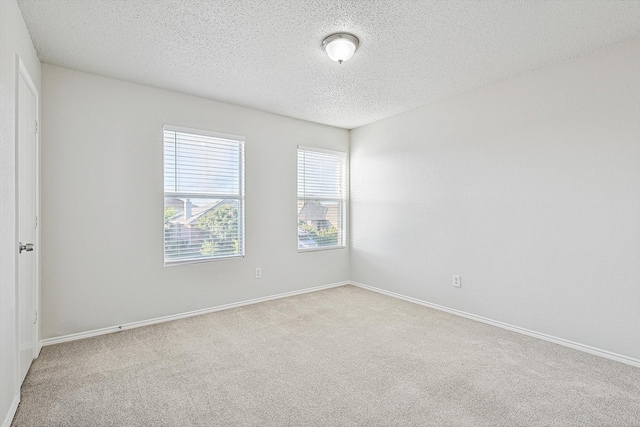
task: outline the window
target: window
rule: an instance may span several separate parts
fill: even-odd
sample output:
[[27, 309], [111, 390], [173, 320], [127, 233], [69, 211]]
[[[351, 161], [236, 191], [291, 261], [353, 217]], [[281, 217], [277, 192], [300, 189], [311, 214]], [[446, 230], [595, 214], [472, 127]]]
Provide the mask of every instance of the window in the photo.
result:
[[298, 179], [298, 251], [334, 248], [342, 248], [346, 246], [346, 220], [347, 198], [346, 163], [346, 153], [299, 146], [298, 151], [298, 167], [297, 171]]
[[165, 126], [164, 131], [164, 261], [166, 265], [242, 256], [244, 255], [244, 138], [236, 136]]

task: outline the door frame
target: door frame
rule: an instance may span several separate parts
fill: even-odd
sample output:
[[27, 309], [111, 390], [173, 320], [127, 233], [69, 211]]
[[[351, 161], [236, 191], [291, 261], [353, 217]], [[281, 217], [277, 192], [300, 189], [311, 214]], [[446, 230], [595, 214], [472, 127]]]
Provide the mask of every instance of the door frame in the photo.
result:
[[35, 206], [36, 224], [34, 244], [36, 249], [35, 254], [35, 286], [34, 293], [36, 316], [34, 327], [34, 344], [33, 359], [38, 357], [42, 346], [40, 338], [40, 267], [41, 261], [40, 252], [40, 172], [40, 136], [41, 132], [40, 119], [40, 95], [27, 69], [19, 55], [16, 55], [16, 72], [15, 127], [15, 209], [16, 217], [15, 221], [16, 237], [15, 247], [16, 251], [15, 269], [16, 273], [15, 292], [15, 328], [16, 380], [19, 390], [20, 384], [20, 276], [18, 244], [19, 239], [20, 203], [20, 132], [19, 128], [20, 122], [20, 79], [23, 79], [27, 86], [34, 96], [35, 100], [35, 114], [37, 125], [35, 139], [34, 177], [35, 181]]

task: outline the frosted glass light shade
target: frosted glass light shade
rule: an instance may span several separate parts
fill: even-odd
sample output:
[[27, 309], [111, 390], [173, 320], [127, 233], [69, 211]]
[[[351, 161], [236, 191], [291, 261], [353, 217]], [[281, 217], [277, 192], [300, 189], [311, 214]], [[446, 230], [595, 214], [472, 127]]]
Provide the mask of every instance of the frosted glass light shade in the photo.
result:
[[359, 45], [359, 41], [355, 36], [344, 33], [339, 33], [328, 36], [323, 42], [323, 48], [331, 60], [341, 63], [350, 59], [353, 55]]

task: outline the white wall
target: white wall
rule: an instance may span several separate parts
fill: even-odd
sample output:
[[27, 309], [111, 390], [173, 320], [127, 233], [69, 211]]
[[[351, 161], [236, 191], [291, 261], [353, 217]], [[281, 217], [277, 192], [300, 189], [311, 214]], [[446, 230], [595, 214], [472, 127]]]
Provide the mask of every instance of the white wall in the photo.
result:
[[[354, 281], [640, 360], [640, 40], [635, 40], [461, 95], [354, 130], [351, 139], [352, 243], [351, 276]], [[462, 289], [451, 285], [453, 274], [462, 275]]]
[[[297, 253], [296, 174], [297, 144], [348, 151], [349, 133], [345, 130], [282, 117], [258, 111], [43, 64], [42, 124], [42, 337], [47, 338], [96, 329], [348, 280], [349, 276], [349, 251], [345, 250]], [[163, 267], [163, 123], [246, 136], [246, 258], [168, 267]], [[262, 267], [263, 279], [253, 279], [254, 267]]]
[[16, 308], [15, 304], [17, 248], [16, 223], [16, 159], [15, 140], [16, 118], [16, 84], [17, 74], [16, 55], [20, 56], [36, 86], [40, 91], [40, 63], [20, 11], [15, 0], [1, 0], [0, 5], [0, 425], [12, 417], [12, 405], [19, 394], [16, 352]]

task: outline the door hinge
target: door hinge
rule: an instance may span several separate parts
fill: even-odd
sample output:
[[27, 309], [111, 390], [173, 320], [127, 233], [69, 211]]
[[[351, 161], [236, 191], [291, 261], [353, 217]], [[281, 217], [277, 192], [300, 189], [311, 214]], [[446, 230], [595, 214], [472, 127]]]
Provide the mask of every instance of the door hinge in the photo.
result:
[[38, 133], [39, 129], [39, 123], [36, 119], [35, 124], [35, 132]]
[[39, 227], [38, 226], [38, 224], [39, 220], [37, 214], [35, 217], [35, 228]]
[[38, 313], [36, 310], [35, 315], [34, 325], [35, 324], [37, 324], [38, 318]]

